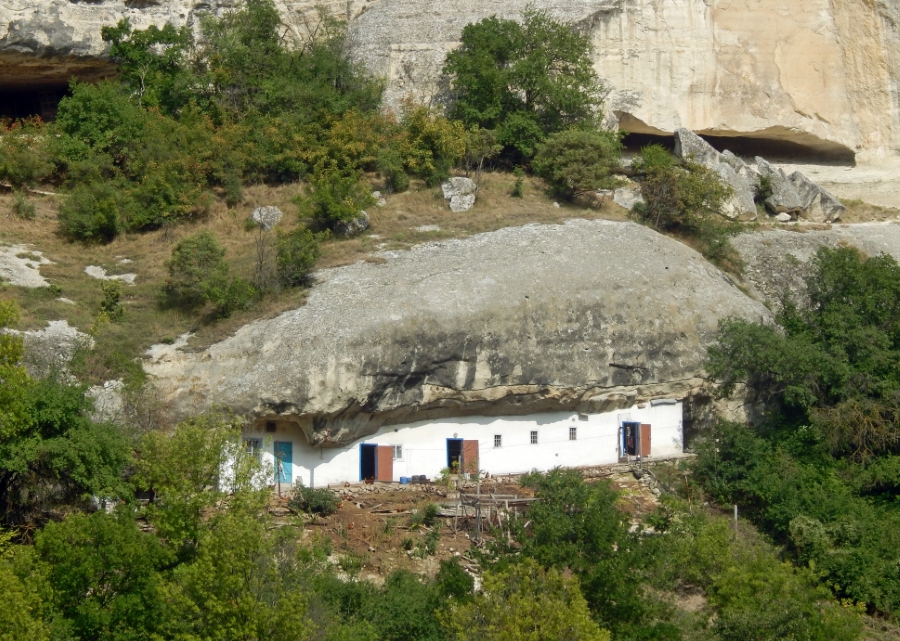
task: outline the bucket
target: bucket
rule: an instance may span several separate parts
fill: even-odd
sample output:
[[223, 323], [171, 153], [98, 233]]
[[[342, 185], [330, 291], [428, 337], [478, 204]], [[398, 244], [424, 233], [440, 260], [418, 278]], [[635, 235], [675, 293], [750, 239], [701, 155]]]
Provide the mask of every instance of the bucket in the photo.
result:
[[403, 484], [408, 484], [409, 482], [409, 477], [401, 476], [400, 479], [400, 483]]

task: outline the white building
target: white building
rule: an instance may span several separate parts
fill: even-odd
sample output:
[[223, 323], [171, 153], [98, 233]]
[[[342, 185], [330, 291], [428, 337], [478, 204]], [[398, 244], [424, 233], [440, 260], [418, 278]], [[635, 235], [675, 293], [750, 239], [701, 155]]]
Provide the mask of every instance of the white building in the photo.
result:
[[547, 471], [557, 467], [582, 467], [615, 463], [624, 457], [663, 458], [680, 455], [683, 450], [682, 402], [671, 399], [659, 399], [623, 410], [597, 414], [559, 412], [507, 417], [480, 417], [450, 418], [383, 427], [378, 432], [345, 447], [312, 447], [298, 425], [289, 421], [261, 421], [244, 431], [248, 446], [262, 453], [264, 463], [277, 471], [283, 486], [300, 482], [307, 486], [320, 487], [330, 484], [355, 483], [368, 478], [391, 482], [421, 474], [432, 480], [456, 461], [463, 471], [480, 470], [494, 475], [522, 473], [534, 470]]

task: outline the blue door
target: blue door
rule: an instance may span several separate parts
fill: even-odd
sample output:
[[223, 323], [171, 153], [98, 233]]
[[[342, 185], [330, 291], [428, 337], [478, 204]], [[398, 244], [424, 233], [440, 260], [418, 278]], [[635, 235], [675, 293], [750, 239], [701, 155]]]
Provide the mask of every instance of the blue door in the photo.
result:
[[291, 484], [292, 480], [292, 442], [282, 442], [276, 441], [274, 445], [275, 463], [275, 482]]

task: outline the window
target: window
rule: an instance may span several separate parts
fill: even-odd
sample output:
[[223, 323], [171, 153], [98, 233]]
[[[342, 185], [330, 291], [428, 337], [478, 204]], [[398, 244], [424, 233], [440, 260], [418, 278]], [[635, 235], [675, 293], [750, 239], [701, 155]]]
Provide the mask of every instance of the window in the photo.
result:
[[393, 445], [393, 460], [403, 460], [403, 445]]
[[569, 441], [573, 441], [577, 440], [577, 428], [575, 427], [570, 427], [569, 430]]
[[262, 443], [261, 439], [250, 438], [244, 440], [245, 447], [245, 451], [249, 454], [254, 455], [257, 459], [261, 459]]
[[501, 448], [502, 446], [502, 435], [494, 435], [494, 448]]
[[273, 421], [267, 421], [266, 424], [266, 432], [271, 433], [275, 433], [277, 428], [275, 422]]
[[539, 443], [538, 442], [538, 432], [536, 431], [531, 431], [530, 434], [530, 443], [534, 445]]

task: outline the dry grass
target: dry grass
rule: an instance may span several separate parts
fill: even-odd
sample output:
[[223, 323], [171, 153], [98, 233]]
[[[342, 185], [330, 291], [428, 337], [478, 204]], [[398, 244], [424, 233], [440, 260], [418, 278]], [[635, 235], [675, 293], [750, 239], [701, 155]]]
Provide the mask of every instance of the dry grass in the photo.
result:
[[[287, 230], [299, 224], [292, 200], [301, 190], [300, 184], [247, 187], [243, 203], [231, 210], [218, 200], [203, 219], [146, 233], [123, 235], [106, 245], [72, 242], [57, 234], [57, 196], [31, 195], [36, 207], [35, 220], [20, 220], [12, 211], [13, 196], [0, 193], [0, 243], [29, 243], [55, 263], [41, 268], [41, 274], [62, 291], [56, 294], [45, 288], [32, 290], [0, 284], [0, 297], [17, 301], [22, 310], [21, 329], [43, 328], [48, 320], [65, 319], [84, 332], [94, 327], [98, 348], [87, 364], [85, 374], [94, 382], [118, 375], [116, 362], [136, 358], [152, 344], [170, 340], [186, 332], [196, 333], [190, 348], [201, 349], [257, 319], [268, 318], [303, 304], [305, 289], [288, 290], [271, 295], [227, 319], [214, 322], [203, 314], [161, 308], [157, 298], [167, 275], [165, 265], [177, 240], [202, 229], [211, 229], [225, 249], [234, 274], [253, 279], [256, 257], [256, 231], [248, 231], [244, 222], [256, 206], [276, 205], [286, 214], [280, 226]], [[529, 223], [557, 223], [574, 218], [625, 219], [625, 211], [610, 202], [595, 210], [563, 204], [557, 208], [535, 181], [526, 180], [523, 199], [510, 197], [514, 178], [509, 174], [489, 173], [483, 177], [478, 201], [472, 211], [456, 215], [448, 210], [439, 189], [416, 185], [409, 192], [388, 196], [386, 207], [370, 209], [371, 229], [360, 237], [347, 240], [330, 240], [324, 244], [319, 268], [349, 264], [361, 260], [380, 262], [377, 251], [404, 249], [423, 242], [458, 237]], [[101, 265], [109, 274], [137, 273], [136, 286], [123, 285], [125, 317], [120, 323], [94, 326], [101, 298], [100, 282], [83, 272], [87, 265]], [[61, 296], [76, 302], [72, 305], [56, 300]], [[122, 258], [132, 262], [121, 265]]]

